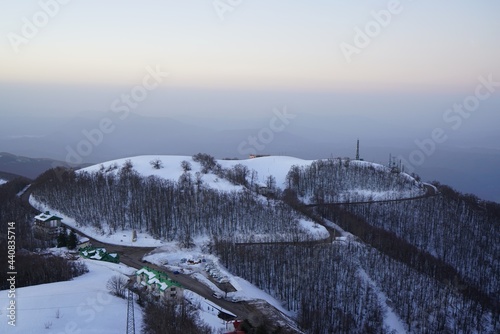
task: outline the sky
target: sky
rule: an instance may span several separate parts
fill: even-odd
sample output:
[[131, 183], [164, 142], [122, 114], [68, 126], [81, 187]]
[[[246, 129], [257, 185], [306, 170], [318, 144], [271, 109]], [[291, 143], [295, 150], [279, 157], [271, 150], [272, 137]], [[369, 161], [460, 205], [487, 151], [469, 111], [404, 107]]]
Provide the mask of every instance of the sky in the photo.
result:
[[[134, 84], [141, 79], [145, 67], [158, 65], [170, 73], [169, 84], [175, 87], [264, 89], [283, 90], [326, 90], [351, 91], [465, 89], [481, 74], [494, 72], [499, 75], [500, 4], [495, 1], [399, 1], [262, 1], [227, 0], [207, 1], [116, 1], [40, 0], [36, 1], [3, 1], [0, 15], [1, 57], [0, 78], [3, 83], [74, 84]], [[369, 43], [355, 43], [356, 27], [362, 30], [370, 29]], [[360, 52], [351, 54], [349, 63], [341, 47], [342, 42], [353, 46]], [[35, 31], [26, 28], [29, 20], [35, 27]], [[373, 13], [379, 13], [379, 24]]]
[[[144, 1], [46, 0], [0, 1], [0, 129], [6, 136], [28, 136], [27, 127], [12, 126], [14, 117], [27, 117], [34, 123], [44, 118], [92, 114], [127, 109], [142, 116], [172, 118], [189, 124], [221, 131], [265, 127], [274, 116], [273, 110], [285, 107], [297, 117], [286, 130], [301, 138], [324, 142], [361, 140], [374, 146], [407, 145], [406, 158], [417, 148], [415, 141], [430, 138], [434, 129], [444, 128], [449, 139], [439, 147], [478, 147], [500, 151], [500, 140], [497, 135], [500, 111], [500, 3], [494, 0], [460, 1], [391, 0], [387, 1], [206, 0], [202, 1], [148, 0]], [[474, 97], [479, 85], [488, 80], [493, 83], [478, 90], [490, 93], [471, 113], [446, 113], [457, 103], [462, 104]], [[327, 156], [331, 152], [319, 151], [304, 157]], [[123, 96], [136, 97], [126, 105]]]

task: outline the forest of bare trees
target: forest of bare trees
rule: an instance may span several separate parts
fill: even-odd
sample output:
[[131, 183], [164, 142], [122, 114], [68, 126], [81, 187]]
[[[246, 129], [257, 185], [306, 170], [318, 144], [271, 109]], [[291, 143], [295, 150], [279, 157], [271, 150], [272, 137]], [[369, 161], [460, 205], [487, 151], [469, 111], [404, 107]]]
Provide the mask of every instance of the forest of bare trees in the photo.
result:
[[[104, 233], [112, 233], [124, 229], [132, 229], [148, 232], [155, 237], [170, 241], [178, 241], [184, 245], [189, 245], [195, 237], [207, 235], [222, 238], [230, 237], [235, 241], [248, 242], [257, 241], [288, 241], [295, 240], [300, 233], [297, 220], [300, 216], [281, 201], [265, 199], [246, 188], [240, 191], [221, 191], [205, 186], [199, 174], [194, 175], [188, 171], [182, 174], [178, 181], [173, 181], [153, 176], [146, 178], [140, 176], [127, 164], [119, 169], [118, 175], [101, 171], [93, 173], [76, 173], [66, 170], [63, 182], [50, 181], [51, 171], [40, 177], [33, 191], [35, 198], [69, 216], [75, 218], [78, 224], [92, 226]], [[239, 183], [239, 174], [246, 173], [238, 164], [235, 168], [226, 172], [235, 183]]]
[[347, 159], [336, 158], [332, 159], [317, 160], [306, 166], [292, 166], [287, 176], [287, 188], [294, 191], [304, 202], [318, 203], [351, 202], [373, 200], [373, 193], [384, 193], [384, 199], [398, 198], [402, 196], [411, 197], [422, 195], [424, 192], [422, 184], [404, 173], [391, 173], [390, 168], [361, 161], [354, 161]]

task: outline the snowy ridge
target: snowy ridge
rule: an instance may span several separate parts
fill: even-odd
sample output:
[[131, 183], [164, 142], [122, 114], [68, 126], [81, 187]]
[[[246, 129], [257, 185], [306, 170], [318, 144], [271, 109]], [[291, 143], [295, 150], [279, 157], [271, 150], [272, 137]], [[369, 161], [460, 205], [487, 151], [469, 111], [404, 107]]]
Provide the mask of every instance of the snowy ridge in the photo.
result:
[[[108, 173], [116, 173], [127, 161], [131, 162], [134, 170], [143, 177], [155, 176], [176, 182], [185, 172], [181, 166], [182, 161], [188, 162], [191, 167], [190, 174], [200, 173], [203, 183], [214, 189], [226, 191], [237, 191], [243, 188], [217, 176], [212, 172], [202, 173], [202, 166], [190, 156], [150, 155], [144, 155], [108, 161], [85, 168], [78, 171], [91, 173], [100, 171]], [[288, 156], [268, 156], [258, 158], [239, 160], [215, 160], [224, 169], [230, 169], [238, 165], [242, 165], [257, 173], [257, 179], [252, 181], [265, 187], [267, 178], [271, 176], [275, 178], [276, 186], [282, 190], [287, 188], [287, 177], [292, 167], [307, 168], [316, 163], [338, 161], [342, 164], [348, 164], [352, 166], [382, 173], [390, 174], [390, 169], [386, 166], [371, 162], [336, 158], [337, 159], [305, 160]], [[423, 194], [421, 188], [409, 186], [405, 189], [389, 190], [381, 190], [358, 186], [354, 188], [345, 190], [338, 195], [340, 201], [349, 201], [366, 199], [379, 200], [410, 197]], [[405, 173], [398, 173], [398, 178], [410, 185], [415, 185], [419, 184], [413, 177]], [[155, 160], [161, 161], [161, 168], [157, 169], [153, 168], [151, 162]], [[311, 203], [310, 198], [301, 198], [306, 203]], [[247, 181], [250, 181], [250, 176], [247, 176]]]
[[[201, 172], [202, 168], [200, 164], [194, 161], [192, 156], [156, 155], [144, 155], [108, 161], [81, 169], [77, 172], [97, 172], [100, 170], [109, 170], [114, 166], [118, 167], [110, 172], [117, 173], [117, 169], [124, 165], [127, 160], [132, 162], [134, 170], [144, 177], [155, 176], [161, 177], [168, 180], [176, 181], [181, 177], [184, 172], [181, 166], [182, 161], [186, 161], [190, 163], [192, 168], [191, 173]], [[303, 166], [309, 165], [315, 160], [304, 160], [297, 158], [285, 156], [271, 156], [258, 158], [242, 160], [215, 160], [224, 168], [231, 168], [239, 164], [246, 166], [251, 170], [255, 170], [258, 174], [258, 182], [264, 184], [267, 177], [271, 175], [276, 178], [276, 183], [278, 187], [284, 188], [286, 183], [286, 176], [292, 165]], [[236, 186], [225, 180], [219, 178], [215, 175], [211, 173], [203, 174], [203, 181], [211, 187], [215, 189], [228, 191], [235, 190], [240, 190], [242, 186]], [[155, 170], [151, 165], [151, 161], [159, 159], [163, 167]]]

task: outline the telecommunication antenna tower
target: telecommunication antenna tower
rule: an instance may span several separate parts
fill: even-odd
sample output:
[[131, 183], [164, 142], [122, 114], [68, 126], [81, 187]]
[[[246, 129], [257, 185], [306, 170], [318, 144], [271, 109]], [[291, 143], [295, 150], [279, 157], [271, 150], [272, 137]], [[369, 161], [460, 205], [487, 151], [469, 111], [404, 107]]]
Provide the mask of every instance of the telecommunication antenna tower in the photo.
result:
[[397, 156], [392, 156], [390, 153], [389, 158], [389, 167], [393, 173], [398, 173], [402, 171], [402, 169], [401, 160], [399, 165], [399, 167], [396, 161]]
[[358, 160], [360, 160], [359, 155], [359, 138], [357, 141], [356, 157], [355, 159]]

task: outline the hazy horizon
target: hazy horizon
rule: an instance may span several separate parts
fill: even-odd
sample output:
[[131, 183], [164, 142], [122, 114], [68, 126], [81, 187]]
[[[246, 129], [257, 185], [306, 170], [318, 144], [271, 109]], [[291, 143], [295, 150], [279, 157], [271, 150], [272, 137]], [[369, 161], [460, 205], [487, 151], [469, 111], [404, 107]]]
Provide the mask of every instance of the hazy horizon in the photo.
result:
[[[192, 154], [202, 150], [223, 157], [245, 157], [251, 152], [295, 155], [306, 159], [353, 154], [356, 140], [361, 139], [363, 158], [385, 163], [390, 152], [403, 158], [412, 170], [428, 178], [443, 179], [462, 190], [478, 193], [498, 201], [500, 141], [498, 126], [500, 122], [500, 19], [500, 3], [489, 1], [471, 3], [411, 1], [367, 1], [352, 3], [322, 0], [311, 3], [283, 1], [209, 1], [205, 2], [147, 1], [140, 4], [132, 1], [93, 1], [31, 0], [5, 4], [0, 19], [0, 150], [20, 154], [45, 156], [65, 160], [69, 149], [77, 150], [86, 138], [84, 133], [97, 129], [108, 131], [98, 143], [82, 148], [81, 161], [90, 162], [150, 150], [155, 154], [175, 153]], [[486, 169], [478, 174], [476, 169], [484, 164]], [[259, 139], [253, 145], [250, 136]]]

